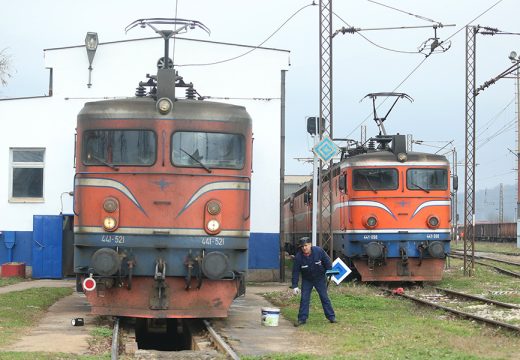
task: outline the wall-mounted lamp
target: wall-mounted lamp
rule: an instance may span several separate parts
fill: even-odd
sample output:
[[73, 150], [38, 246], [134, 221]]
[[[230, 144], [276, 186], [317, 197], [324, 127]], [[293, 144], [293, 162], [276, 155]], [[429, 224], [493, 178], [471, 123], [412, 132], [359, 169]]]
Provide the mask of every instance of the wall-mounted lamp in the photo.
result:
[[89, 65], [89, 80], [87, 85], [89, 89], [90, 88], [92, 84], [91, 83], [91, 71], [93, 70], [92, 65], [93, 60], [97, 49], [98, 43], [98, 34], [94, 32], [88, 32], [85, 39], [85, 44], [88, 57]]

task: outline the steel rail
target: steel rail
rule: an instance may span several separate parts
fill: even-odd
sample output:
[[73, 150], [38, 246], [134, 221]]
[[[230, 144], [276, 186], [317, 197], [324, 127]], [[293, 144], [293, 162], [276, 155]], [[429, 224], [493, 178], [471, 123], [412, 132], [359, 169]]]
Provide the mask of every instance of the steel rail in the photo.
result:
[[[495, 258], [482, 255], [474, 255], [474, 258], [479, 259], [490, 260], [506, 264], [510, 265], [519, 266], [520, 266], [520, 263], [516, 262], [506, 261], [508, 260], [497, 259]], [[463, 255], [458, 251], [454, 252], [458, 255]]]
[[458, 310], [431, 302], [423, 299], [417, 298], [413, 296], [402, 293], [393, 293], [390, 291], [384, 290], [392, 294], [397, 295], [421, 304], [436, 308], [441, 309], [445, 311], [450, 312], [462, 317], [471, 319], [479, 321], [485, 323], [493, 325], [502, 327], [520, 333], [520, 327], [499, 321], [494, 320], [471, 314]]
[[452, 290], [447, 289], [438, 287], [432, 287], [435, 289], [442, 292], [446, 293], [446, 294], [455, 296], [463, 298], [471, 299], [483, 302], [510, 309], [520, 309], [520, 306], [512, 304], [502, 302], [474, 295], [459, 292]]
[[207, 320], [203, 320], [203, 322], [210, 336], [213, 341], [212, 341], [215, 345], [220, 351], [225, 353], [228, 357], [234, 360], [239, 360], [240, 358], [234, 351], [222, 338], [213, 328]]
[[111, 350], [111, 360], [116, 360], [118, 359], [119, 341], [119, 326], [120, 318], [115, 316], [114, 323]]
[[[490, 267], [498, 271], [507, 275], [515, 277], [520, 278], [520, 273], [515, 272], [505, 269], [489, 264], [479, 261], [473, 261], [476, 263], [481, 265]], [[454, 254], [449, 254], [450, 258], [451, 257], [460, 259], [464, 257], [462, 255]]]

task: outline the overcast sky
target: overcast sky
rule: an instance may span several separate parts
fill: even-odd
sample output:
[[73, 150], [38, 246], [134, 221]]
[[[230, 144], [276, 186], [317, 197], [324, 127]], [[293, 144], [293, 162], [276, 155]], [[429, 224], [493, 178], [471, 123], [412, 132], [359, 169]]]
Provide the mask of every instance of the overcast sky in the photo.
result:
[[[400, 101], [384, 124], [388, 133], [412, 134], [415, 140], [422, 140], [425, 145], [414, 145], [414, 150], [434, 152], [451, 141], [457, 152], [459, 162], [464, 163], [465, 122], [465, 25], [469, 24], [493, 27], [506, 32], [520, 33], [518, 18], [519, 3], [514, 0], [437, 0], [433, 1], [393, 0], [333, 0], [334, 30], [349, 25], [363, 29], [411, 26], [431, 26], [438, 22], [446, 25], [436, 31], [439, 41], [449, 39], [451, 46], [446, 52], [434, 54], [426, 59], [418, 50], [423, 42], [434, 37], [434, 28], [368, 31], [361, 32], [366, 38], [356, 34], [337, 35], [333, 41], [334, 137], [360, 139], [360, 124], [366, 125], [368, 137], [378, 134], [373, 121], [370, 100], [360, 101], [367, 93], [389, 91], [406, 92], [415, 102]], [[96, 31], [101, 42], [153, 36], [149, 29], [135, 28], [125, 35], [124, 28], [135, 19], [157, 17], [175, 17], [199, 20], [211, 29], [210, 36], [199, 30], [188, 32], [184, 37], [253, 45], [259, 45], [287, 20], [295, 15], [262, 46], [291, 50], [290, 65], [287, 75], [286, 132], [286, 173], [291, 174], [311, 174], [311, 164], [294, 159], [310, 157], [313, 141], [305, 131], [305, 117], [319, 115], [319, 96], [318, 7], [308, 0], [172, 0], [168, 1], [104, 0], [79, 1], [61, 0], [26, 0], [21, 2], [7, 1], [2, 3], [3, 16], [0, 25], [0, 48], [10, 55], [12, 76], [7, 87], [0, 87], [0, 97], [13, 97], [42, 95], [48, 91], [48, 73], [44, 68], [43, 49], [83, 44], [86, 32]], [[476, 189], [483, 189], [516, 182], [516, 148], [516, 112], [515, 79], [499, 80], [477, 97], [477, 154]], [[477, 36], [477, 86], [499, 74], [511, 65], [508, 55], [513, 49], [520, 53], [520, 37], [516, 35]], [[215, 96], [240, 97], [240, 88], [236, 94], [204, 94]], [[464, 167], [459, 166], [459, 178], [464, 179]], [[379, 115], [386, 113], [387, 104], [382, 104]], [[258, 97], [270, 97], [274, 94], [257, 94]], [[214, 60], [221, 60], [218, 53]], [[409, 76], [400, 87], [395, 88]]]

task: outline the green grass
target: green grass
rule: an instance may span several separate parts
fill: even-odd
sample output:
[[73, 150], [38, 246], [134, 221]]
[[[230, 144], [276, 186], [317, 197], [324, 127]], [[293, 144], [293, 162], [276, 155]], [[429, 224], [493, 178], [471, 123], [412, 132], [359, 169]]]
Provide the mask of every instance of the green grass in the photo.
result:
[[0, 295], [0, 346], [6, 345], [38, 321], [43, 315], [47, 308], [63, 297], [72, 294], [72, 288], [35, 288], [22, 291], [16, 291]]
[[[299, 327], [296, 331], [305, 338], [306, 346], [316, 350], [316, 354], [295, 353], [291, 354], [279, 354], [262, 357], [247, 357], [246, 359], [305, 360], [316, 359], [373, 359], [377, 360], [404, 359], [509, 359], [520, 358], [520, 337], [509, 332], [454, 317], [440, 310], [436, 310], [413, 304], [405, 299], [389, 296], [383, 296], [377, 288], [356, 283], [349, 283], [329, 287], [329, 294], [339, 322], [332, 325], [325, 319], [317, 293], [312, 291], [310, 315], [306, 325]], [[520, 303], [520, 280], [503, 275], [487, 267], [476, 265], [474, 276], [468, 277], [463, 275], [463, 264], [461, 260], [451, 259], [449, 268], [445, 271], [443, 280], [432, 285], [488, 297], [507, 302]], [[291, 291], [282, 291], [265, 295], [273, 304], [280, 308], [284, 317], [292, 321], [296, 321], [299, 303], [299, 297], [291, 295]], [[498, 249], [504, 249], [503, 244], [499, 244]]]
[[15, 284], [21, 282], [26, 281], [26, 279], [18, 277], [8, 277], [6, 278], [0, 278], [0, 287], [2, 287]]
[[[517, 248], [516, 243], [504, 243], [482, 242], [475, 242], [475, 251], [480, 251], [485, 252], [489, 251], [494, 252], [503, 252], [519, 254], [520, 256], [520, 248]], [[457, 241], [459, 242], [451, 242], [451, 248], [457, 250], [464, 250], [464, 244], [462, 240]]]

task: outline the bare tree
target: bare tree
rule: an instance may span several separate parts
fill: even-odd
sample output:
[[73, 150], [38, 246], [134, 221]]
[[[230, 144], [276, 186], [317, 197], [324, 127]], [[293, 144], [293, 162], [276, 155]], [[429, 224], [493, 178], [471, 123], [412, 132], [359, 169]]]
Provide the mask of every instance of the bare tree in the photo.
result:
[[0, 51], [0, 82], [2, 86], [6, 86], [8, 81], [6, 80], [11, 77], [10, 68], [10, 57], [11, 56], [6, 53], [6, 49], [4, 49]]

